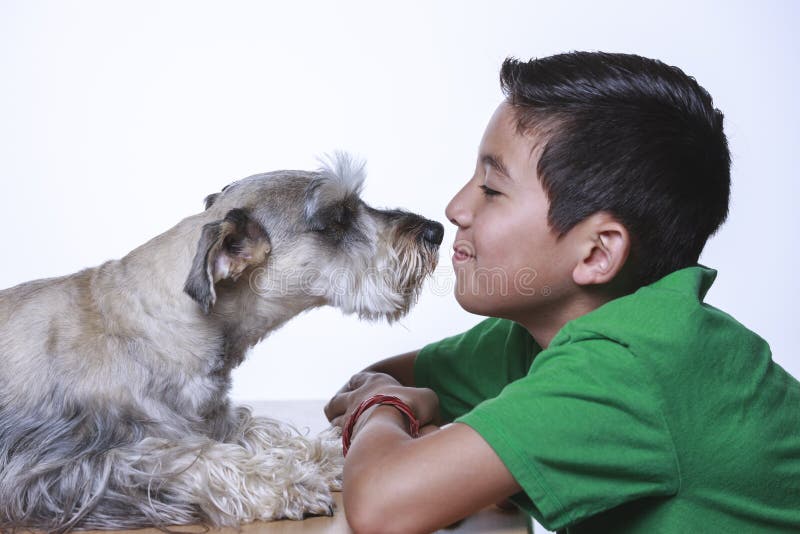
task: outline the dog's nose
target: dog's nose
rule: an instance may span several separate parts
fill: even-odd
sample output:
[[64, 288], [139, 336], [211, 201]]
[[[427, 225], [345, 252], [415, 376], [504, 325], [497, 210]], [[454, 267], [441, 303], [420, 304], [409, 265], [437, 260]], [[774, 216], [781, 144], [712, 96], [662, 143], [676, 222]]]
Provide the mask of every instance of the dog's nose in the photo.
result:
[[435, 245], [440, 245], [443, 239], [444, 231], [443, 225], [434, 221], [426, 221], [422, 233], [423, 239]]

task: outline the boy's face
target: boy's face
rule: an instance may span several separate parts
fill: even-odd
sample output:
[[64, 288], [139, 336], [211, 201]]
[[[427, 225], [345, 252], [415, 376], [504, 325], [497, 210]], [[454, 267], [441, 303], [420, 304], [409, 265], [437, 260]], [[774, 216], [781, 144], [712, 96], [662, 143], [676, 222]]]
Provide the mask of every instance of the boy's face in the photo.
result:
[[546, 319], [541, 314], [557, 314], [558, 306], [575, 293], [572, 272], [577, 260], [576, 249], [568, 233], [559, 241], [547, 221], [549, 203], [536, 172], [540, 148], [534, 135], [522, 135], [517, 132], [515, 115], [508, 103], [501, 103], [491, 118], [481, 141], [474, 175], [450, 202], [446, 209], [447, 218], [458, 226], [454, 247], [453, 264], [457, 277], [456, 298], [463, 308], [473, 313], [508, 318], [522, 322], [534, 316]]

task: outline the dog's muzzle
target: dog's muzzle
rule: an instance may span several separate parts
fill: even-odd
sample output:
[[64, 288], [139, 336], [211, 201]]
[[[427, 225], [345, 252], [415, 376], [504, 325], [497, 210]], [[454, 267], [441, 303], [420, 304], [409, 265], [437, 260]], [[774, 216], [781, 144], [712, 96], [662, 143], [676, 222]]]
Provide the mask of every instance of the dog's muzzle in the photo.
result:
[[443, 225], [437, 222], [429, 220], [426, 220], [420, 235], [423, 240], [431, 244], [438, 246], [442, 243], [444, 233], [444, 229]]

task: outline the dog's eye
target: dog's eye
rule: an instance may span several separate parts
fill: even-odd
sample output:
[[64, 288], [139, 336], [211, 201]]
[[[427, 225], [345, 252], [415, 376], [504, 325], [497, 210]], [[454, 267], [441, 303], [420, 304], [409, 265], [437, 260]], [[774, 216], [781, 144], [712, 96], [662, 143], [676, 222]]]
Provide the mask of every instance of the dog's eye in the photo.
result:
[[349, 226], [353, 218], [353, 211], [350, 207], [346, 206], [342, 206], [340, 211], [337, 212], [333, 222], [343, 228]]
[[356, 214], [351, 206], [340, 204], [325, 209], [318, 213], [314, 218], [312, 222], [311, 229], [318, 233], [326, 235], [336, 241], [340, 241], [350, 229]]

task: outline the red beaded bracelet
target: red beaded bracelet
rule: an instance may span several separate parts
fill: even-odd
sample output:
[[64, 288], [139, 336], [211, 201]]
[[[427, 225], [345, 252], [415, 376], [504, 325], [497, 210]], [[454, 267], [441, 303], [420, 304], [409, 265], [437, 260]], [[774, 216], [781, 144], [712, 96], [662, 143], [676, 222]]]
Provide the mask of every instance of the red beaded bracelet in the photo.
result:
[[389, 405], [393, 406], [403, 413], [409, 419], [409, 432], [411, 437], [415, 438], [419, 436], [419, 422], [414, 415], [410, 407], [399, 398], [395, 396], [377, 394], [365, 400], [361, 403], [350, 417], [342, 432], [343, 455], [346, 455], [350, 447], [352, 434], [354, 428], [357, 420], [366, 410], [375, 405]]

